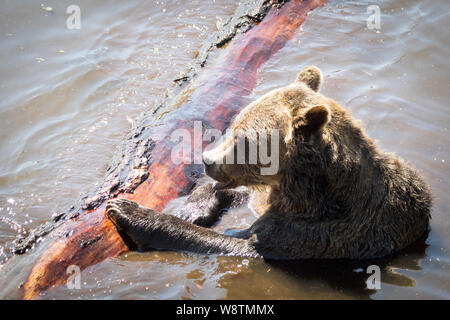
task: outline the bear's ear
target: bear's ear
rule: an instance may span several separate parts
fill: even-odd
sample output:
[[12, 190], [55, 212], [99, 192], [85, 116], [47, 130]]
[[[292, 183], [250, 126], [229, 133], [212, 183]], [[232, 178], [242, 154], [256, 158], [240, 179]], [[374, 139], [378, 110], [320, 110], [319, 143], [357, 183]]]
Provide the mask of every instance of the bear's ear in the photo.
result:
[[323, 128], [331, 119], [331, 112], [328, 106], [324, 105], [317, 105], [306, 109], [296, 125], [296, 127], [306, 133], [313, 133]]
[[322, 74], [319, 68], [318, 68], [314, 66], [307, 66], [297, 75], [296, 82], [302, 82], [304, 83], [313, 90], [317, 92], [318, 92], [322, 83]]

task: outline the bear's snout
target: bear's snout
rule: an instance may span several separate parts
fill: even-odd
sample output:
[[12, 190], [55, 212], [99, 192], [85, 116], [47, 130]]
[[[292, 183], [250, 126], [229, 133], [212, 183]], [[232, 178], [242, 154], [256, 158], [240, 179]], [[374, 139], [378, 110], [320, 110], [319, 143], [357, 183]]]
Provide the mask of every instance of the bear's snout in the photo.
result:
[[213, 167], [216, 165], [213, 163], [208, 163], [208, 161], [203, 158], [203, 164], [205, 168], [205, 173], [210, 177], [214, 170]]
[[230, 179], [224, 174], [224, 173], [221, 169], [221, 164], [219, 160], [214, 156], [218, 154], [213, 150], [209, 150], [211, 151], [205, 151], [202, 158], [205, 169], [205, 174], [216, 180], [221, 182], [225, 182]]

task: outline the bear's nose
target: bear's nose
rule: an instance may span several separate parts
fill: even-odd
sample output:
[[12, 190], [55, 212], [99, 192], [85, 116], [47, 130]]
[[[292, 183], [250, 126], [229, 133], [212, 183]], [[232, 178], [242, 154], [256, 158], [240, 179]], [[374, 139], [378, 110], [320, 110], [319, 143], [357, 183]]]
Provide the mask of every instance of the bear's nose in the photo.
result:
[[204, 170], [205, 174], [211, 177], [214, 177], [215, 169], [213, 165], [215, 163], [212, 163], [208, 161], [203, 158]]
[[204, 152], [202, 157], [202, 161], [204, 166], [205, 174], [209, 176], [215, 176], [215, 171], [214, 161], [211, 161], [210, 157], [209, 157], [207, 152]]
[[211, 157], [208, 151], [204, 151], [206, 152], [203, 152], [202, 156], [202, 160], [205, 167], [206, 168], [211, 166], [211, 165], [215, 162], [211, 160]]
[[209, 168], [207, 167], [211, 166], [211, 163], [208, 163], [205, 159], [204, 157], [202, 158], [203, 164], [205, 167], [205, 168]]

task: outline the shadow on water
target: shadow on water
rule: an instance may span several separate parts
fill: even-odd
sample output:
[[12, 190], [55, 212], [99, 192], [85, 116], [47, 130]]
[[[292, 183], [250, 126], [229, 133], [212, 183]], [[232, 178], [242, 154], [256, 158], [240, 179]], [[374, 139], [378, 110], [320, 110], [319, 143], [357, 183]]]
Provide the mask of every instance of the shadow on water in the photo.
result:
[[421, 270], [420, 261], [425, 257], [425, 253], [427, 246], [426, 242], [429, 232], [428, 230], [421, 238], [404, 250], [394, 255], [380, 259], [374, 259], [361, 261], [357, 260], [312, 260], [290, 261], [266, 261], [270, 266], [290, 275], [295, 278], [315, 280], [326, 283], [332, 289], [343, 293], [351, 297], [361, 299], [370, 299], [372, 295], [376, 293], [377, 289], [368, 289], [367, 284], [368, 279], [374, 272], [368, 272], [368, 267], [372, 265], [378, 266], [381, 272], [380, 276], [381, 282], [381, 286], [388, 284], [405, 287], [415, 287], [415, 280], [403, 274], [397, 273], [395, 269], [417, 270]]

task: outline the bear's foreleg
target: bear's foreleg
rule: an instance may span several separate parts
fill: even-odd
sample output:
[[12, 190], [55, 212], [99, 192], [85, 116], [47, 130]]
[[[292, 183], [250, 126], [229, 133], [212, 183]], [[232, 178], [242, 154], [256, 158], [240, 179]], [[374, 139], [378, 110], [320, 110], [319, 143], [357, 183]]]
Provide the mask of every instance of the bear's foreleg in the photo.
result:
[[232, 255], [254, 257], [259, 257], [259, 255], [250, 244], [249, 240], [236, 238], [217, 233], [210, 229], [198, 226], [171, 215], [158, 213], [153, 210], [140, 206], [136, 203], [123, 199], [114, 199], [107, 203], [106, 212], [108, 218], [137, 245], [139, 250], [158, 249], [164, 249], [181, 250], [205, 254], [215, 254]]
[[173, 213], [173, 215], [193, 224], [204, 227], [209, 227], [215, 224], [223, 213], [228, 209], [239, 206], [248, 201], [249, 195], [247, 191], [225, 190], [215, 190], [212, 184], [205, 184], [196, 188], [188, 198], [184, 206]]

